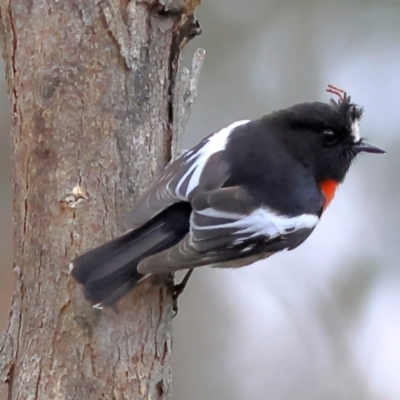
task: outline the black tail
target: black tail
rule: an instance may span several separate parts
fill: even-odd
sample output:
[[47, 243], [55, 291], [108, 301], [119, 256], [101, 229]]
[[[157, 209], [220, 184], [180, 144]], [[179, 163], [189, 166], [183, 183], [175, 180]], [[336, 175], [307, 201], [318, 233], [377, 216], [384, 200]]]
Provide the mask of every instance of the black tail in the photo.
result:
[[116, 302], [132, 289], [143, 276], [137, 270], [138, 263], [143, 259], [173, 246], [183, 239], [188, 232], [191, 207], [189, 203], [181, 202], [172, 205], [154, 217], [138, 229], [130, 231], [121, 236], [83, 254], [73, 260], [71, 273], [77, 282], [83, 285], [85, 297], [90, 301], [96, 304], [100, 303], [105, 306], [110, 306]]

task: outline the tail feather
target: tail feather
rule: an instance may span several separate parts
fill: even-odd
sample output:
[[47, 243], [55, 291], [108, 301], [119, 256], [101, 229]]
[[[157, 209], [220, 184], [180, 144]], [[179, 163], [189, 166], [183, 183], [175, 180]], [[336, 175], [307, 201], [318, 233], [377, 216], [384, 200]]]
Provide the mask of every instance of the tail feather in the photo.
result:
[[83, 285], [85, 297], [95, 304], [100, 303], [106, 306], [112, 305], [132, 289], [144, 276], [137, 271], [137, 266], [141, 260], [173, 246], [183, 239], [189, 230], [189, 222], [191, 210], [190, 204], [182, 202], [173, 205], [154, 217], [140, 228], [128, 232], [121, 236], [83, 254], [73, 260], [71, 273], [75, 280]]
[[84, 285], [84, 294], [87, 300], [95, 304], [101, 303], [106, 306], [111, 305], [116, 302], [132, 289], [144, 276], [136, 271], [137, 262], [133, 262], [122, 268], [126, 271], [118, 276], [112, 275], [109, 277], [98, 280], [92, 281]]
[[111, 294], [101, 302], [105, 307], [109, 307], [116, 303], [118, 301], [123, 297], [129, 292], [131, 291], [138, 281], [134, 280], [129, 280], [120, 286]]
[[[120, 237], [115, 239], [76, 258], [73, 263], [74, 267], [73, 274], [74, 278], [79, 282], [83, 284], [92, 281], [108, 277], [114, 273], [121, 273], [120, 268], [135, 260], [141, 261], [148, 252], [152, 253], [152, 248], [157, 244], [170, 236], [171, 232], [164, 231], [162, 223], [158, 223], [153, 229], [144, 229], [140, 228], [137, 230], [128, 232]], [[95, 269], [92, 264], [96, 264]]]

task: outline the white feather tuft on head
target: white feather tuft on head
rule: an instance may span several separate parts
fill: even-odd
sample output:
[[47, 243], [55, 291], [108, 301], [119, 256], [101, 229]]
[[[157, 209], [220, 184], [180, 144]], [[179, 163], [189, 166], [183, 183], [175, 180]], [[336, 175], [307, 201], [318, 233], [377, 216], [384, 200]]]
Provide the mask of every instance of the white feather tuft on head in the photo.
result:
[[360, 130], [359, 123], [360, 123], [359, 119], [355, 119], [353, 123], [351, 125], [351, 134], [353, 137], [354, 143], [358, 143], [361, 139], [360, 134]]

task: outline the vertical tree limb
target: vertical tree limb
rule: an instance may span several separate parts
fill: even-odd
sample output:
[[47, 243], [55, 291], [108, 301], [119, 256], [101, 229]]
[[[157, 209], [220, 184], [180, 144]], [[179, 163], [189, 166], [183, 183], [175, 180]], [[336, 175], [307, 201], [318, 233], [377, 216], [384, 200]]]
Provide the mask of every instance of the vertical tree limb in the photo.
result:
[[69, 275], [67, 265], [75, 255], [118, 234], [117, 222], [134, 203], [138, 194], [149, 185], [170, 159], [173, 128], [178, 127], [181, 135], [185, 121], [176, 122], [190, 105], [175, 92], [179, 56], [184, 43], [199, 32], [193, 13], [200, 0], [98, 0], [91, 2], [80, 0], [47, 1], [43, 0], [1, 0], [0, 5], [3, 54], [6, 61], [13, 125], [12, 129], [14, 200], [14, 267], [16, 286], [8, 328], [3, 334], [0, 346], [0, 383], [8, 383], [9, 399], [170, 399], [171, 379], [170, 367], [172, 302], [170, 290], [165, 284], [155, 285], [145, 282], [122, 301], [115, 310], [94, 310], [86, 302]]
[[173, 157], [176, 157], [181, 148], [181, 140], [191, 112], [194, 103], [197, 97], [199, 80], [205, 57], [205, 49], [197, 49], [194, 54], [192, 62], [191, 70], [184, 67], [180, 70], [180, 73], [175, 90], [174, 113], [173, 129], [172, 152]]

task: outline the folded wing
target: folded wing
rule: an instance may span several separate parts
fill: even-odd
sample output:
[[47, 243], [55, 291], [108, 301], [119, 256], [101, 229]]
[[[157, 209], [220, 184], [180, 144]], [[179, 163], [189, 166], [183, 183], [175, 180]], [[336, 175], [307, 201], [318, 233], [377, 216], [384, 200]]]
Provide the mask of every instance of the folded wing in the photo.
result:
[[251, 258], [250, 262], [254, 262], [253, 256], [257, 254], [259, 258], [275, 252], [296, 247], [307, 238], [319, 221], [318, 215], [310, 214], [303, 214], [293, 217], [279, 215], [261, 204], [242, 187], [221, 188], [198, 194], [192, 201], [192, 212], [190, 222], [190, 231], [181, 242], [171, 248], [144, 260], [139, 264], [138, 269], [141, 273], [156, 273], [165, 272], [211, 264], [218, 264], [237, 259]]
[[230, 135], [237, 127], [247, 123], [249, 121], [239, 121], [205, 138], [195, 147], [182, 155], [169, 165], [148, 191], [141, 196], [136, 204], [134, 209], [128, 216], [129, 227], [138, 227], [166, 208], [174, 203], [182, 201], [190, 201], [197, 193], [220, 188], [229, 176], [229, 167], [224, 159], [223, 154]]

